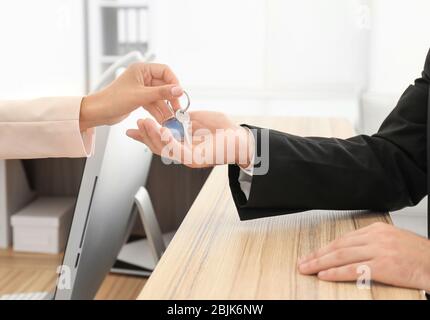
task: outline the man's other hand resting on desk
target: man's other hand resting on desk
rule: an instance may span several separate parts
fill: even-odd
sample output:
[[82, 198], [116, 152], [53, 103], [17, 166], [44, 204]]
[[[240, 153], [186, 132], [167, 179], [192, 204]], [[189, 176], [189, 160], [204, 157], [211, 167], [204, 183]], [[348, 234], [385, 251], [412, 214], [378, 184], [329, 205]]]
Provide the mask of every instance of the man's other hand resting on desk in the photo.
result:
[[396, 286], [423, 289], [430, 293], [430, 241], [411, 232], [399, 229], [384, 223], [375, 223], [369, 226], [347, 234], [341, 237], [315, 252], [300, 259], [298, 265], [299, 271], [303, 274], [317, 274], [321, 280], [330, 281], [355, 281], [359, 274], [360, 267], [365, 266], [370, 271], [369, 280], [376, 281]]

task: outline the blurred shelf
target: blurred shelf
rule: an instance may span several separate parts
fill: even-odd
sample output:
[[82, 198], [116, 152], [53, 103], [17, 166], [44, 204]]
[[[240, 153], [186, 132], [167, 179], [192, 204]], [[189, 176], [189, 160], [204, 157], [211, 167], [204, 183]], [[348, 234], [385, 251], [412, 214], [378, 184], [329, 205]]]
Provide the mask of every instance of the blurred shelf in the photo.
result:
[[104, 64], [111, 64], [117, 61], [121, 56], [119, 55], [106, 55], [108, 56], [103, 56], [100, 58], [100, 62]]
[[88, 49], [88, 90], [93, 88], [98, 79], [108, 67], [124, 55], [132, 51], [139, 51], [144, 56], [148, 55], [151, 49], [153, 34], [153, 21], [151, 17], [153, 14], [152, 5], [154, 0], [93, 0], [95, 1], [88, 1], [87, 25], [89, 34], [87, 43]]
[[99, 7], [104, 8], [134, 8], [145, 9], [149, 9], [149, 7], [147, 3], [147, 1], [113, 1], [103, 0], [105, 1], [100, 1]]

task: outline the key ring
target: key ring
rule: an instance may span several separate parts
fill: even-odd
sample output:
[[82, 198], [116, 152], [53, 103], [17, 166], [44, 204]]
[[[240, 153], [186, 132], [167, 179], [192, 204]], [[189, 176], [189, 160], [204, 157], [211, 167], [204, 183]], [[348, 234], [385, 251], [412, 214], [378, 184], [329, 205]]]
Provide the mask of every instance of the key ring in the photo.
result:
[[[186, 113], [190, 106], [190, 98], [187, 92], [184, 90], [183, 92], [185, 95], [187, 99], [187, 105], [184, 110], [181, 107], [180, 112], [182, 113]], [[174, 114], [175, 116], [175, 113], [171, 104], [169, 100], [167, 100], [167, 104], [173, 116]]]

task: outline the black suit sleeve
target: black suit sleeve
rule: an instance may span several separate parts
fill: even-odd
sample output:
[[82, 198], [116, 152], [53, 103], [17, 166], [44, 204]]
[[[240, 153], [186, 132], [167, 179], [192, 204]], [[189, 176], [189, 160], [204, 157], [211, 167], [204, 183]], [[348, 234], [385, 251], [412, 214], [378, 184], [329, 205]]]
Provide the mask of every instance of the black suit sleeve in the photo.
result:
[[[340, 210], [365, 209], [387, 211], [415, 205], [427, 194], [426, 138], [427, 134], [427, 106], [429, 97], [430, 69], [430, 51], [422, 77], [418, 79], [404, 93], [395, 108], [385, 120], [377, 133], [371, 136], [361, 135], [344, 140], [333, 138], [309, 137], [300, 137], [271, 130], [269, 132], [269, 169], [266, 175], [253, 175], [248, 201], [241, 190], [238, 182], [239, 168], [233, 165], [229, 167], [230, 188], [241, 219], [244, 220], [314, 209], [329, 209]], [[258, 132], [264, 129], [248, 126], [257, 130], [256, 138], [257, 154], [261, 149], [261, 143]]]

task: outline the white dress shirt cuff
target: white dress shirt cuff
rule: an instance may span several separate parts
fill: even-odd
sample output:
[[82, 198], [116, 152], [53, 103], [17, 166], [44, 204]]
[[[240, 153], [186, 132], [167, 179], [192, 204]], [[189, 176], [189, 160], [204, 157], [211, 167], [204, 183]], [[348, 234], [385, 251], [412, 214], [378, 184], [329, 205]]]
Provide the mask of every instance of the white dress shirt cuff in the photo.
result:
[[246, 170], [241, 168], [239, 175], [238, 182], [239, 180], [240, 187], [243, 193], [244, 193], [247, 200], [249, 199], [250, 192], [251, 188], [252, 180], [252, 174], [250, 175]]
[[[240, 167], [240, 171], [238, 180], [240, 187], [246, 198], [248, 200], [249, 198], [251, 187], [254, 168], [254, 157], [255, 149], [254, 147], [251, 151], [251, 155], [250, 157], [251, 161], [249, 166], [245, 168]], [[250, 132], [250, 136], [253, 140], [254, 139], [254, 135]], [[255, 146], [255, 142], [251, 145]], [[249, 131], [248, 127], [246, 129]]]

